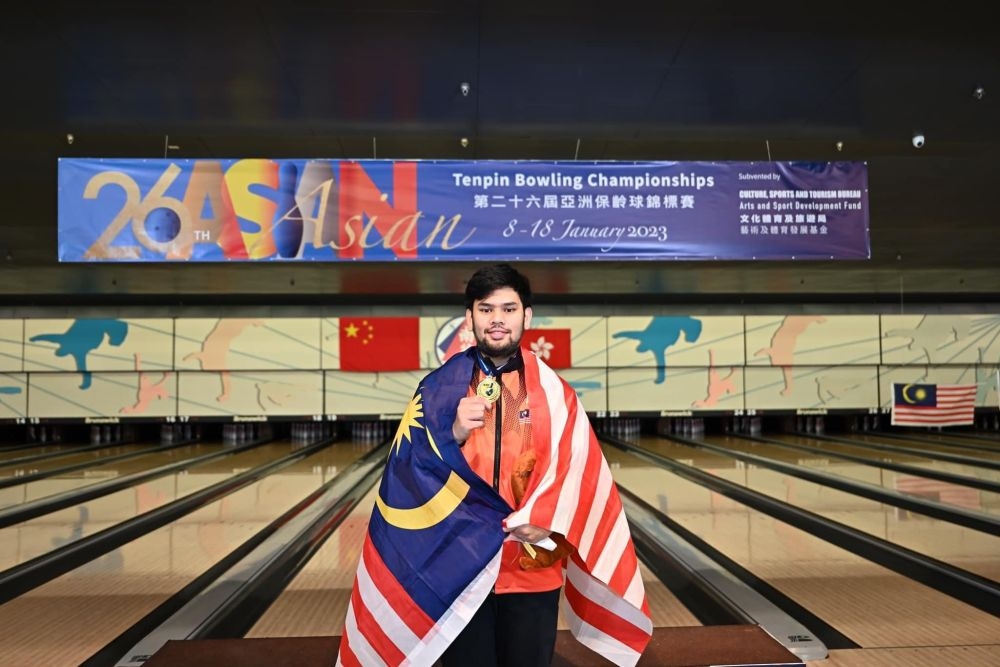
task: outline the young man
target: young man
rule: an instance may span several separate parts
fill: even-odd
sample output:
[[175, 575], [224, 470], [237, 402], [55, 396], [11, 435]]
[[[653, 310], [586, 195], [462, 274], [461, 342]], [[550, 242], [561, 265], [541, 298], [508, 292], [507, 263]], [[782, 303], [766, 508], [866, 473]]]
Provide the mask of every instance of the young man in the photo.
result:
[[[640, 572], [621, 504], [608, 467], [575, 391], [533, 354], [520, 348], [522, 336], [532, 317], [529, 281], [511, 266], [502, 264], [480, 268], [469, 281], [465, 293], [466, 323], [474, 332], [477, 346], [455, 355], [421, 381], [393, 440], [362, 555], [345, 624], [338, 665], [432, 665], [439, 657], [444, 667], [530, 667], [548, 665], [553, 657], [560, 590], [565, 582], [565, 617], [577, 639], [620, 666], [635, 665], [652, 633]], [[571, 556], [553, 561], [529, 543], [545, 543], [550, 534]], [[518, 478], [519, 503], [512, 484], [514, 468], [525, 474]], [[524, 468], [525, 454], [534, 461], [530, 474]]]
[[[526, 278], [506, 263], [477, 270], [468, 283], [465, 292], [466, 326], [473, 331], [477, 346], [471, 353], [476, 361], [467, 394], [458, 403], [452, 433], [471, 469], [490, 484], [511, 507], [517, 507], [510, 482], [516, 459], [533, 446], [531, 412], [524, 370], [525, 360], [519, 344], [532, 316], [530, 284]], [[554, 650], [562, 574], [560, 561], [545, 568], [524, 570], [517, 564], [524, 550], [520, 541], [535, 543], [549, 536], [550, 530], [528, 523], [508, 528], [515, 539], [504, 542], [499, 574], [492, 591], [470, 622], [441, 658], [444, 667], [472, 665], [549, 666]]]

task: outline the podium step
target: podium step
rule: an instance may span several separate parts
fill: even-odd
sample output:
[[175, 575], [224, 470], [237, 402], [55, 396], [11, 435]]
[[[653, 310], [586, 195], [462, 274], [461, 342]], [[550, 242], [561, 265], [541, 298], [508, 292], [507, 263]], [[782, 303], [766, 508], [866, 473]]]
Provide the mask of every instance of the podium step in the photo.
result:
[[[638, 667], [705, 667], [709, 666], [746, 667], [802, 667], [804, 663], [756, 625], [735, 625], [656, 628], [649, 646], [638, 663]], [[287, 638], [220, 639], [180, 641], [169, 641], [145, 663], [146, 667], [260, 667], [276, 665], [287, 667], [326, 667], [335, 664], [340, 637], [293, 637]], [[604, 667], [612, 664], [578, 643], [567, 630], [558, 632], [554, 667]]]

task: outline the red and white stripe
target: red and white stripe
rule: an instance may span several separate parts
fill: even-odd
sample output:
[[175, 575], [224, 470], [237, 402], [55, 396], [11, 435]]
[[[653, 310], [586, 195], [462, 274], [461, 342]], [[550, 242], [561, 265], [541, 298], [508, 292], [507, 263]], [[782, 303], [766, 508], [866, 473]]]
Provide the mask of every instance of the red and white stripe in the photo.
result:
[[892, 411], [892, 424], [908, 426], [952, 426], [973, 424], [976, 394], [977, 389], [975, 384], [967, 385], [936, 385], [936, 406], [923, 406], [894, 403]]
[[622, 505], [609, 468], [575, 391], [551, 369], [532, 355], [525, 354], [525, 379], [528, 384], [534, 428], [550, 435], [548, 452], [539, 452], [536, 469], [543, 471], [534, 488], [528, 488], [524, 505], [507, 519], [508, 529], [529, 523], [563, 534], [577, 549], [567, 566], [566, 597], [567, 605], [564, 609], [575, 638], [618, 665], [631, 666], [637, 662], [652, 633], [652, 626], [636, 556]]
[[348, 609], [337, 664], [346, 667], [370, 667], [406, 665], [430, 667], [436, 661], [476, 612], [491, 589], [499, 571], [501, 551], [497, 552], [490, 563], [466, 588], [436, 623], [411, 598], [385, 565], [370, 538], [366, 536]]
[[617, 665], [635, 665], [650, 639], [652, 629], [648, 613], [628, 603], [621, 596], [587, 573], [571, 560], [567, 570], [563, 611], [574, 637], [589, 648]]

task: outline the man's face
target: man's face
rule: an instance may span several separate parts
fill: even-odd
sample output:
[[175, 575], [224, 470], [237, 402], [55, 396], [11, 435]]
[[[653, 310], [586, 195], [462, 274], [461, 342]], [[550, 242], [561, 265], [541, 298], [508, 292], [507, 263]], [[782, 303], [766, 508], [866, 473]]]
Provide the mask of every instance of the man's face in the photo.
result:
[[497, 364], [501, 364], [516, 352], [525, 329], [529, 326], [532, 312], [530, 307], [524, 308], [517, 292], [511, 288], [500, 288], [480, 300], [474, 301], [472, 309], [466, 311], [466, 325], [473, 331], [479, 350]]

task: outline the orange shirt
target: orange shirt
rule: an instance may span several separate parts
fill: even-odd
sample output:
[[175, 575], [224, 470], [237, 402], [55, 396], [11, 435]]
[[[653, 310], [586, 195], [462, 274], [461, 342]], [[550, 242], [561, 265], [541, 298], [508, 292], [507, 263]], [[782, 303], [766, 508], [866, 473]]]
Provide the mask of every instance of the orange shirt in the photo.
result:
[[[502, 390], [500, 399], [490, 408], [483, 428], [474, 430], [462, 448], [466, 460], [474, 472], [493, 486], [510, 505], [516, 508], [510, 481], [515, 461], [524, 450], [532, 447], [532, 437], [529, 404], [522, 370], [499, 374]], [[495, 587], [496, 593], [535, 592], [549, 591], [560, 587], [563, 582], [562, 567], [558, 562], [547, 568], [532, 570], [521, 570], [517, 559], [524, 554], [522, 544], [514, 540], [504, 542], [500, 571]], [[501, 413], [502, 437], [498, 485], [494, 484], [496, 417], [498, 406]], [[482, 370], [477, 368], [468, 395], [475, 395], [475, 388], [483, 376]]]

